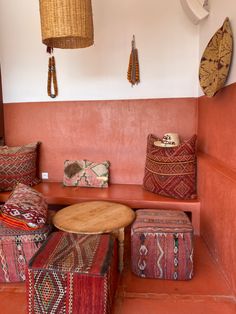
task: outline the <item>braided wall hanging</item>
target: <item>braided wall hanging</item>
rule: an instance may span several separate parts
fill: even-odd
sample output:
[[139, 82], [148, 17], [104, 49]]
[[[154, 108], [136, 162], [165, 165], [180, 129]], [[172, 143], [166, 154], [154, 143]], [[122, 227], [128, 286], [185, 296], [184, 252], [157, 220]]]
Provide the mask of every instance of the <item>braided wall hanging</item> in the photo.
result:
[[[47, 47], [47, 51], [50, 55], [48, 65], [48, 74], [47, 91], [49, 97], [54, 98], [57, 96], [58, 96], [58, 87], [57, 83], [56, 70], [55, 57], [53, 56], [51, 56], [53, 52], [53, 48]], [[52, 86], [54, 91], [53, 93], [52, 91]]]
[[135, 37], [133, 34], [133, 38], [131, 44], [132, 47], [130, 55], [128, 69], [127, 74], [127, 78], [130, 83], [131, 83], [132, 87], [140, 82], [139, 62], [138, 57], [138, 51], [136, 47], [135, 41]]

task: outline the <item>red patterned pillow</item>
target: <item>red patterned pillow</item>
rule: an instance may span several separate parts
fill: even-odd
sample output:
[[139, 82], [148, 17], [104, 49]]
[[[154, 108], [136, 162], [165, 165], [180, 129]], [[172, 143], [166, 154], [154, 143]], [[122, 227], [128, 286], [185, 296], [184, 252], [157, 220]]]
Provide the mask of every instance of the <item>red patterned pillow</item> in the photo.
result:
[[23, 183], [27, 185], [32, 186], [39, 183], [40, 179], [37, 177], [37, 173], [38, 153], [39, 142], [17, 147], [10, 147], [6, 146], [0, 147], [0, 191], [7, 191], [11, 190], [15, 187], [18, 182]]
[[64, 163], [64, 175], [63, 184], [66, 186], [94, 187], [99, 187], [101, 188], [108, 187], [109, 175], [109, 170], [110, 162], [106, 161], [99, 163], [93, 162], [86, 160], [66, 160]]
[[0, 220], [11, 226], [21, 229], [29, 230], [36, 229], [40, 228], [44, 226], [47, 220], [47, 210], [48, 206], [43, 195], [32, 188], [23, 184], [19, 183], [12, 192], [5, 204], [1, 208], [0, 216]]
[[197, 136], [195, 135], [188, 139], [183, 141], [179, 146], [173, 147], [158, 147], [153, 144], [160, 138], [150, 133], [147, 140], [147, 149], [145, 169], [143, 184], [143, 187], [147, 190], [162, 195], [182, 199], [188, 199], [196, 197], [196, 156], [195, 149]]

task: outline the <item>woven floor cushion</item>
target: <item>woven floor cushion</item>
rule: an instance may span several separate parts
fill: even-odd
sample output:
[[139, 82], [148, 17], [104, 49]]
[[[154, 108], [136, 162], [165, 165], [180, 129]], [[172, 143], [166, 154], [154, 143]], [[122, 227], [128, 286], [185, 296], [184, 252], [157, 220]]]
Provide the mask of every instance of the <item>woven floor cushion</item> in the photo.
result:
[[193, 274], [193, 229], [190, 221], [188, 217], [184, 212], [175, 210], [140, 209], [136, 211], [136, 219], [131, 227], [131, 257], [132, 271], [137, 275], [142, 277], [176, 280], [188, 280], [192, 278]]
[[2, 222], [0, 222], [0, 282], [16, 282], [25, 281], [25, 269], [27, 264], [31, 258], [39, 248], [46, 239], [51, 230], [51, 227], [47, 225], [42, 228], [33, 231], [23, 230], [12, 228], [7, 226]]
[[112, 236], [108, 234], [98, 235], [80, 235], [59, 231], [51, 234], [49, 238], [31, 260], [28, 266], [27, 281], [28, 313], [32, 314], [35, 313], [39, 314], [48, 313], [92, 314], [111, 313], [112, 301], [116, 288], [118, 268], [117, 261], [116, 247]]

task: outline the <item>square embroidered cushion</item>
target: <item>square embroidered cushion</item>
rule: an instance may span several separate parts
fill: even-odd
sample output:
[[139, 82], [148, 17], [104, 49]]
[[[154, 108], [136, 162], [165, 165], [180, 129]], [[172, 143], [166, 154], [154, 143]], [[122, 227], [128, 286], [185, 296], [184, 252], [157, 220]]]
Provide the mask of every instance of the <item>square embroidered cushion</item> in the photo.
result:
[[5, 146], [0, 147], [0, 191], [9, 191], [13, 189], [18, 182], [26, 184], [32, 186], [39, 183], [40, 179], [37, 177], [37, 173], [38, 153], [39, 142], [35, 142], [27, 145], [15, 147], [11, 147]]
[[44, 244], [33, 257], [28, 265], [26, 273], [26, 281], [28, 308], [28, 314], [56, 313], [85, 314], [108, 314], [112, 313], [112, 302], [116, 290], [118, 277], [117, 256], [117, 249], [113, 237], [109, 234], [92, 234], [83, 235], [59, 231], [51, 234]]
[[173, 147], [159, 147], [154, 145], [155, 140], [156, 142], [160, 138], [150, 133], [147, 140], [147, 146], [145, 170], [143, 182], [143, 187], [147, 190], [164, 196], [182, 199], [190, 199], [196, 197], [196, 154], [195, 149], [197, 136], [195, 135], [183, 141], [179, 146]]
[[64, 173], [63, 184], [66, 186], [94, 187], [103, 188], [108, 187], [109, 175], [109, 168], [110, 164], [108, 160], [100, 163], [98, 163], [86, 160], [66, 160], [64, 163]]
[[46, 224], [47, 220], [47, 210], [48, 206], [43, 195], [32, 188], [21, 183], [19, 183], [12, 192], [9, 197], [5, 204], [1, 208], [0, 215], [0, 219], [7, 224], [16, 228], [28, 230], [37, 229], [42, 227]]

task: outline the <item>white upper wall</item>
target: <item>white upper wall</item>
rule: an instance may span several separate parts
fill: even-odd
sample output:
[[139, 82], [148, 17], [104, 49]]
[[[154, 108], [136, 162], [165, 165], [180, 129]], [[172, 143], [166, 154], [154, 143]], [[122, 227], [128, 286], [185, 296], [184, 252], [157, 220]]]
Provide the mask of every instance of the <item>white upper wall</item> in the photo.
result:
[[[236, 4], [235, 0], [209, 0], [208, 3], [209, 3], [210, 13], [208, 17], [200, 23], [199, 32], [199, 62], [204, 51], [207, 45], [211, 38], [214, 34], [222, 25], [226, 17], [229, 17], [230, 22], [233, 33], [233, 39], [236, 44]], [[236, 73], [235, 68], [236, 66], [235, 53], [233, 52], [231, 67], [229, 73], [228, 78], [225, 85], [228, 85], [236, 81]], [[203, 95], [203, 94], [199, 85], [199, 95]]]
[[[55, 49], [59, 94], [56, 100], [87, 100], [110, 99], [157, 98], [174, 97], [198, 97], [198, 68], [199, 56], [198, 27], [190, 22], [183, 11], [179, 0], [145, 0], [92, 0], [93, 7], [95, 38], [95, 46], [83, 49], [69, 50]], [[41, 43], [41, 33], [38, 0], [0, 0], [0, 61], [2, 70], [3, 96], [5, 103], [13, 102], [46, 101], [52, 99], [47, 96], [47, 72], [48, 56], [46, 52], [46, 46]], [[135, 33], [140, 63], [140, 84], [132, 88], [126, 78], [132, 37]]]

